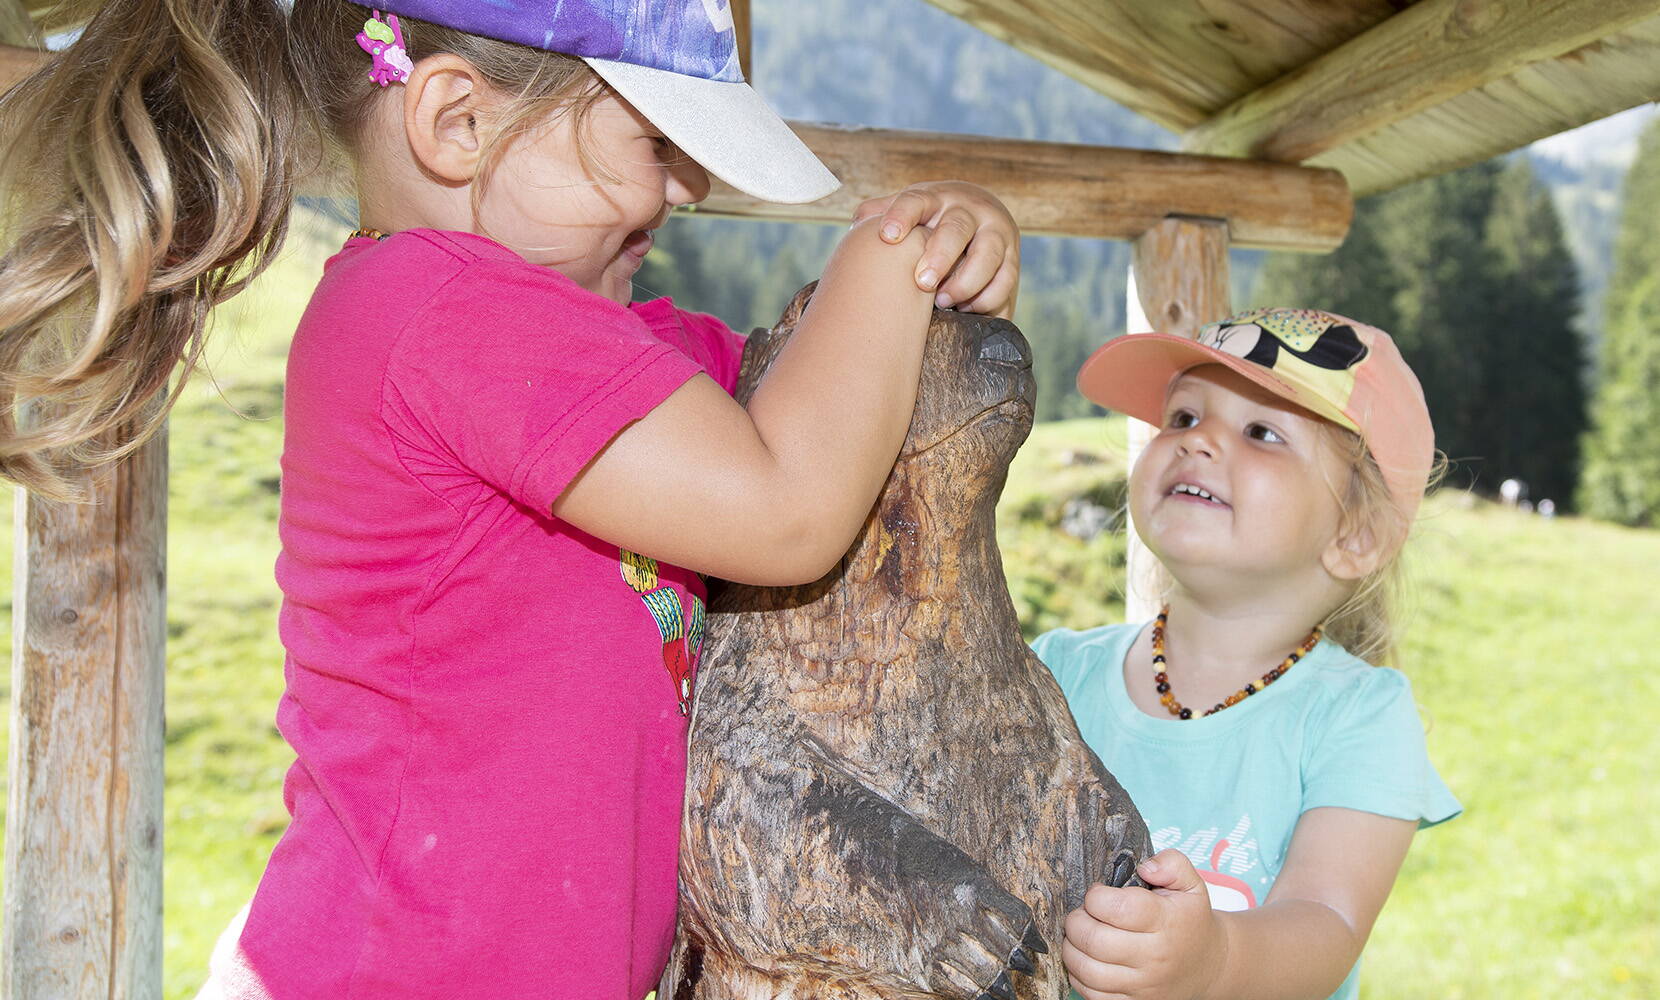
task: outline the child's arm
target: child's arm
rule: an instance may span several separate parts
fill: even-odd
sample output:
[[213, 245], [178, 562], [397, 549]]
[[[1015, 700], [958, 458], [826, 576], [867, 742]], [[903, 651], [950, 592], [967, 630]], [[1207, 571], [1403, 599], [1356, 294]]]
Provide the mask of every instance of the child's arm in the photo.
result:
[[1322, 999], [1335, 990], [1352, 968], [1389, 893], [1417, 824], [1347, 808], [1316, 808], [1304, 813], [1297, 823], [1284, 866], [1262, 907], [1240, 912], [1212, 911], [1205, 885], [1184, 854], [1168, 849], [1142, 865], [1140, 875], [1154, 890], [1092, 887], [1083, 905], [1066, 920], [1063, 959], [1074, 987], [1087, 1000], [1109, 997], [1254, 1000]]
[[912, 280], [926, 237], [920, 229], [896, 245], [883, 242], [873, 221], [853, 226], [833, 255], [798, 327], [745, 410], [707, 376], [696, 376], [616, 437], [562, 493], [552, 512], [583, 530], [625, 548], [707, 574], [759, 585], [797, 584], [818, 578], [837, 562], [855, 537], [897, 455], [911, 417], [932, 301]]
[[883, 240], [897, 243], [919, 225], [931, 229], [917, 272], [917, 284], [934, 293], [937, 307], [1012, 318], [1018, 289], [1020, 244], [1018, 227], [1005, 206], [985, 189], [963, 181], [936, 181], [912, 185], [896, 195], [867, 200], [855, 211], [855, 222], [880, 215]]

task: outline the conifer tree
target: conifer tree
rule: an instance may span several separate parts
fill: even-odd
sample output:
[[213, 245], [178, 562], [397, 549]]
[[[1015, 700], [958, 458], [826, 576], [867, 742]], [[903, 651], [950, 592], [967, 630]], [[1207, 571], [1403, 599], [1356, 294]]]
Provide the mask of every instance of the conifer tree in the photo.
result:
[[1480, 342], [1482, 398], [1488, 415], [1475, 438], [1489, 473], [1482, 478], [1488, 487], [1513, 476], [1526, 482], [1533, 501], [1551, 497], [1560, 508], [1571, 504], [1578, 477], [1580, 439], [1585, 426], [1584, 351], [1574, 319], [1578, 311], [1578, 278], [1555, 205], [1524, 157], [1515, 157], [1498, 177], [1486, 231], [1486, 245], [1493, 255], [1497, 285], [1490, 323]]
[[1315, 255], [1285, 252], [1269, 254], [1250, 298], [1251, 305], [1261, 307], [1289, 306], [1325, 309], [1391, 331], [1397, 326], [1394, 298], [1401, 286], [1400, 276], [1379, 240], [1383, 197], [1357, 200], [1351, 227], [1342, 245], [1329, 254]]
[[1598, 386], [1592, 407], [1591, 428], [1585, 439], [1585, 466], [1579, 493], [1579, 509], [1589, 514], [1631, 525], [1648, 526], [1660, 524], [1660, 237], [1660, 122], [1645, 131], [1625, 182], [1623, 213], [1615, 247], [1614, 269], [1606, 301]]
[[[1484, 238], [1500, 165], [1492, 161], [1413, 184], [1392, 193], [1384, 202], [1379, 238], [1401, 281], [1394, 296], [1397, 326], [1390, 331], [1422, 384], [1435, 426], [1437, 446], [1452, 459], [1451, 480], [1467, 486], [1477, 481], [1486, 452], [1481, 426], [1493, 415], [1482, 393], [1486, 355], [1483, 344], [1493, 319], [1492, 305], [1500, 296], [1497, 267]], [[1503, 473], [1484, 485], [1495, 489]]]

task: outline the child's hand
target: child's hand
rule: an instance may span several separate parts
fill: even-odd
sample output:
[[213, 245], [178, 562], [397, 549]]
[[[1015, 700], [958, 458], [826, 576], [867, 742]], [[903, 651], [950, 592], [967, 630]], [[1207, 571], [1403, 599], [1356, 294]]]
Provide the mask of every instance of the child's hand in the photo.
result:
[[1019, 230], [1007, 208], [994, 196], [980, 187], [959, 180], [915, 184], [892, 196], [867, 200], [856, 210], [854, 222], [881, 214], [881, 237], [889, 243], [897, 243], [918, 225], [931, 228], [916, 274], [918, 287], [935, 293], [935, 306], [1011, 318], [1018, 288], [1019, 270]]
[[1137, 871], [1153, 890], [1095, 885], [1087, 894], [1083, 906], [1067, 915], [1062, 957], [1072, 985], [1085, 1000], [1125, 997], [1147, 1000], [1189, 1000], [1203, 996], [1220, 975], [1226, 955], [1226, 935], [1211, 907], [1206, 887], [1186, 855], [1169, 848], [1144, 862]]

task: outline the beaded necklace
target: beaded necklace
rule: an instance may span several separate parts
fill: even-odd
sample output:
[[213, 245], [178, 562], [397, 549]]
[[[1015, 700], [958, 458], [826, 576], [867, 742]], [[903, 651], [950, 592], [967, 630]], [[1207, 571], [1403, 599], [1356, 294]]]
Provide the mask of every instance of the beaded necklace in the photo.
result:
[[360, 228], [349, 234], [348, 239], [363, 238], [370, 238], [380, 242], [384, 242], [390, 238], [390, 234], [383, 233], [379, 230], [366, 228]]
[[[1151, 634], [1152, 659], [1156, 689], [1160, 696], [1160, 702], [1173, 715], [1185, 720], [1193, 718], [1193, 711], [1181, 705], [1172, 692], [1166, 669], [1165, 644], [1165, 631], [1169, 606], [1164, 604], [1156, 618]], [[1252, 682], [1203, 713], [1206, 717], [1234, 705], [1274, 682], [1317, 645], [1322, 637], [1322, 626], [1317, 624], [1300, 646], [1286, 657], [1281, 663], [1264, 674], [1258, 681]]]

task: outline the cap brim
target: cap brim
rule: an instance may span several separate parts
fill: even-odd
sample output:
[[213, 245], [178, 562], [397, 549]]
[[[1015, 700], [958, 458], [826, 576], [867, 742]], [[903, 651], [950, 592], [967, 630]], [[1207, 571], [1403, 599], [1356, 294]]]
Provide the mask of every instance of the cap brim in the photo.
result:
[[710, 80], [613, 60], [585, 58], [585, 62], [683, 151], [708, 172], [753, 197], [777, 203], [798, 204], [821, 199], [841, 187], [838, 180], [748, 83]]
[[1275, 377], [1260, 365], [1176, 335], [1151, 333], [1122, 336], [1107, 342], [1086, 360], [1077, 377], [1077, 388], [1088, 399], [1109, 409], [1158, 426], [1163, 423], [1166, 398], [1171, 381], [1180, 373], [1203, 364], [1221, 364], [1266, 390], [1343, 427], [1354, 429], [1354, 421], [1325, 400]]

